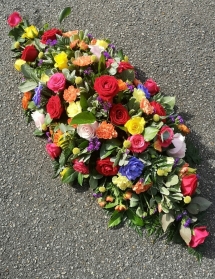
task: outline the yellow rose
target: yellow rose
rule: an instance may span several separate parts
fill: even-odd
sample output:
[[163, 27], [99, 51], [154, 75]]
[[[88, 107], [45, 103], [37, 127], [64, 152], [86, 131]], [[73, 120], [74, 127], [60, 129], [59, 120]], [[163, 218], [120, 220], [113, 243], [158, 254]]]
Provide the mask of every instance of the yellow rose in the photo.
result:
[[72, 118], [76, 115], [82, 111], [81, 104], [80, 106], [80, 101], [76, 101], [78, 102], [73, 102], [69, 103], [69, 105], [67, 109], [67, 115]]
[[27, 62], [25, 60], [21, 59], [17, 59], [15, 62], [14, 66], [17, 71], [21, 71], [21, 65], [25, 64]]
[[133, 92], [133, 96], [136, 100], [138, 102], [142, 102], [140, 101], [144, 98], [146, 98], [144, 92], [142, 90], [138, 89], [135, 88]]
[[38, 36], [38, 31], [36, 27], [32, 25], [30, 26], [25, 28], [24, 30], [25, 32], [22, 36], [22, 38], [25, 38], [32, 39]]
[[108, 46], [108, 43], [106, 41], [102, 40], [97, 40], [96, 42], [96, 46], [97, 45], [104, 48], [105, 50]]
[[60, 69], [61, 70], [65, 68], [68, 68], [67, 62], [68, 62], [67, 54], [63, 51], [62, 52], [54, 57], [55, 62], [56, 62], [54, 66]]
[[126, 122], [124, 126], [126, 127], [129, 133], [133, 135], [140, 134], [144, 131], [144, 128], [145, 122], [144, 118], [140, 117], [135, 117], [131, 119]]

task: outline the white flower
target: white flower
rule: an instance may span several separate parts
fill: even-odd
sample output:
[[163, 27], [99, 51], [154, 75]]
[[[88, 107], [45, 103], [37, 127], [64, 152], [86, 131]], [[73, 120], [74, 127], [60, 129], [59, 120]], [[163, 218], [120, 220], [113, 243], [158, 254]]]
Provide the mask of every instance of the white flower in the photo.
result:
[[90, 48], [91, 54], [92, 52], [95, 56], [96, 54], [96, 56], [99, 60], [101, 56], [101, 53], [105, 50], [104, 47], [103, 47], [96, 45], [89, 45], [88, 47]]
[[92, 139], [94, 137], [95, 133], [96, 130], [98, 126], [98, 122], [95, 121], [94, 123], [90, 124], [79, 124], [77, 128], [77, 132], [80, 137], [85, 139], [88, 140]]
[[185, 137], [180, 134], [181, 133], [176, 133], [173, 138], [172, 143], [175, 147], [171, 149], [170, 148], [167, 152], [168, 155], [173, 157], [176, 158], [183, 158], [185, 156], [186, 146], [185, 142], [183, 141], [185, 141]]
[[35, 123], [35, 125], [38, 129], [42, 131], [42, 125], [44, 124], [45, 120], [45, 115], [36, 110], [37, 111], [34, 111], [31, 115]]

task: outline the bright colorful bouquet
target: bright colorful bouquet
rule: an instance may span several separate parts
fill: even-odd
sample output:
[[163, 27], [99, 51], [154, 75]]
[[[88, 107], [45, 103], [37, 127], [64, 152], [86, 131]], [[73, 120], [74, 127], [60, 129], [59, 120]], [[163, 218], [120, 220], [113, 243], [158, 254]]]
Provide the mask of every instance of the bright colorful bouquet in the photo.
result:
[[[47, 24], [40, 29], [24, 20], [19, 13], [15, 12], [8, 17], [8, 23], [12, 28], [8, 35], [14, 38], [12, 49], [16, 57], [15, 68], [23, 73], [24, 79], [18, 89], [23, 93], [22, 106], [28, 119], [33, 119], [37, 128], [33, 135], [47, 137], [46, 149], [52, 160], [55, 173], [54, 177], [60, 176], [63, 183], [73, 184], [76, 180], [81, 185], [86, 182], [94, 191], [93, 195], [97, 200], [99, 205], [110, 213], [109, 227], [114, 227], [125, 221], [139, 232], [144, 226], [149, 233], [159, 235], [165, 233], [170, 240], [181, 241], [187, 245], [189, 251], [197, 255], [194, 249], [205, 240], [209, 233], [199, 220], [201, 213], [207, 209], [211, 203], [204, 198], [199, 196], [198, 181], [198, 176], [195, 169], [191, 167], [198, 159], [192, 145], [189, 145], [185, 137], [190, 131], [182, 119], [174, 110], [175, 98], [161, 94], [159, 87], [154, 80], [149, 79], [142, 83], [138, 78], [135, 70], [121, 50], [117, 51], [115, 46], [108, 39], [97, 39], [87, 31], [83, 32], [77, 30], [65, 32], [56, 28], [49, 29]], [[70, 8], [65, 8], [61, 13], [59, 18], [60, 22], [70, 13]]]

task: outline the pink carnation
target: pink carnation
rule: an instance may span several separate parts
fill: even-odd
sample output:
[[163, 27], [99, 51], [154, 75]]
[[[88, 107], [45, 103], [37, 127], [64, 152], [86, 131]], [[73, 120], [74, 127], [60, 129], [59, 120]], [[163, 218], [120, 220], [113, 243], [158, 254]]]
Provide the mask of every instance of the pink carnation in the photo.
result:
[[138, 134], [136, 135], [135, 135], [128, 137], [128, 139], [131, 143], [131, 147], [129, 148], [132, 152], [139, 153], [140, 153], [146, 150], [150, 143], [145, 141], [143, 136], [139, 134]]
[[74, 161], [73, 169], [78, 172], [84, 174], [89, 174], [89, 169], [85, 164], [84, 162], [80, 161], [78, 161], [77, 159], [75, 160]]

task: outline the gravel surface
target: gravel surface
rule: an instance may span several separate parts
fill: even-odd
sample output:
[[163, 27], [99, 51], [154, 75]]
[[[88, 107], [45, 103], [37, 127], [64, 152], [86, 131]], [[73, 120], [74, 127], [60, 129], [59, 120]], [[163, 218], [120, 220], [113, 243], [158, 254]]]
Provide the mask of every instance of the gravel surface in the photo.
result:
[[161, 1], [157, 0], [97, 0], [83, 1], [77, 0], [39, 1], [1, 0], [0, 7], [0, 42], [1, 46], [0, 65], [0, 128], [0, 150], [1, 154], [0, 171], [0, 214], [1, 220], [0, 243], [0, 279], [55, 279], [59, 278], [82, 279], [106, 278], [111, 279], [142, 279], [215, 278], [215, 211], [212, 205], [207, 212], [206, 217], [210, 236], [207, 240], [202, 264], [198, 263], [195, 258], [179, 245], [169, 245], [162, 239], [153, 244], [152, 239], [145, 237], [141, 238], [131, 229], [125, 226], [114, 230], [107, 230], [107, 216], [94, 202], [91, 192], [86, 189], [72, 188], [61, 183], [59, 179], [52, 180], [52, 166], [44, 148], [45, 140], [33, 137], [34, 124], [27, 125], [20, 105], [22, 95], [17, 89], [22, 77], [13, 68], [14, 61], [10, 52], [11, 40], [7, 36], [9, 29], [6, 23], [7, 16], [16, 9], [33, 24], [41, 26], [46, 22], [50, 22], [50, 27], [59, 27], [57, 16], [61, 8], [72, 6], [72, 15], [62, 23], [63, 29], [87, 29], [97, 37], [108, 37], [129, 56], [131, 63], [139, 69], [142, 78], [153, 77], [160, 85], [162, 92], [168, 95], [176, 96], [178, 109], [192, 131], [192, 137], [201, 151], [202, 161], [198, 172], [201, 178], [202, 195], [215, 203], [214, 183], [215, 179], [215, 74], [215, 2], [211, 0], [165, 0]]

